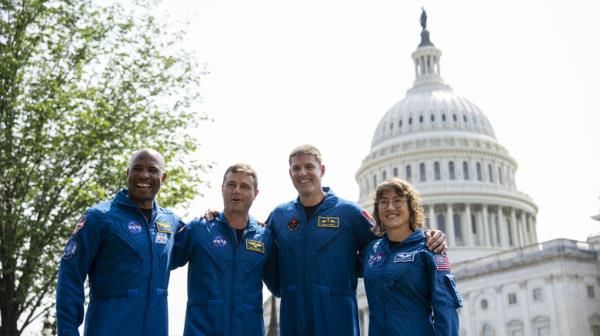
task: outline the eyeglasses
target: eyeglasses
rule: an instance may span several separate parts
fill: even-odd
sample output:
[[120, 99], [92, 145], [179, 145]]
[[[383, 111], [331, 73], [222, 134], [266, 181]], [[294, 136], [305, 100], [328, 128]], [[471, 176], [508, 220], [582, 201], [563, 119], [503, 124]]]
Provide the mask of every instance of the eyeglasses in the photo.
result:
[[377, 204], [379, 208], [388, 208], [391, 203], [394, 209], [395, 208], [400, 208], [404, 207], [407, 202], [407, 200], [402, 198], [398, 198], [391, 200], [391, 201], [387, 199], [382, 199], [377, 201]]

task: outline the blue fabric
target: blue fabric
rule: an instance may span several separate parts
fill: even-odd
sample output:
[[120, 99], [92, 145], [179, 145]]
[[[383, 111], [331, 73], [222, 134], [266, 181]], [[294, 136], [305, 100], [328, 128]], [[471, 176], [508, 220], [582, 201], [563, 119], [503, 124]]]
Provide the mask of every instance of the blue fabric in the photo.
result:
[[449, 269], [446, 256], [436, 255], [427, 249], [424, 232], [417, 230], [401, 243], [391, 248], [387, 236], [370, 243], [361, 254], [363, 260], [365, 288], [370, 312], [369, 335], [418, 335], [457, 336], [459, 332], [459, 323], [457, 309], [462, 306], [462, 300], [456, 288], [454, 278]]
[[372, 218], [356, 204], [339, 198], [328, 188], [323, 188], [326, 193], [325, 199], [310, 218], [306, 218], [299, 198], [295, 200], [277, 207], [269, 216], [266, 224], [272, 229], [276, 244], [276, 248], [279, 284], [274, 286], [276, 294], [281, 295], [280, 320], [281, 335], [358, 335], [359, 331], [356, 292], [357, 281], [360, 271], [358, 252], [372, 240], [376, 238], [372, 232]]
[[188, 270], [188, 298], [184, 331], [184, 335], [264, 335], [264, 328], [262, 302], [262, 279], [271, 268], [266, 267], [273, 243], [271, 231], [251, 217], [239, 243], [234, 229], [230, 228], [224, 215], [220, 214], [217, 218], [210, 221], [196, 219], [176, 234], [173, 258], [173, 267], [180, 267], [189, 261]]
[[84, 281], [89, 277], [90, 300], [85, 317], [84, 335], [125, 335], [129, 336], [146, 335], [168, 335], [167, 292], [170, 268], [171, 253], [174, 243], [174, 234], [183, 224], [178, 217], [169, 210], [160, 207], [154, 201], [151, 221], [145, 219], [139, 207], [128, 198], [126, 190], [122, 190], [110, 201], [103, 202], [94, 206], [86, 212], [83, 227], [69, 238], [60, 264], [57, 287], [57, 326], [59, 335], [79, 335], [78, 328], [84, 320]]

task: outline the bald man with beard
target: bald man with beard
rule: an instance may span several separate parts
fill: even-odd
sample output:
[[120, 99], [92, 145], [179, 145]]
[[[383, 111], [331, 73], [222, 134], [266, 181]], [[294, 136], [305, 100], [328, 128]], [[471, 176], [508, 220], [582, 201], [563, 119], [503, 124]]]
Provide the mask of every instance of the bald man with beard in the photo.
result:
[[113, 199], [94, 205], [79, 219], [65, 247], [60, 263], [57, 287], [57, 302], [56, 306], [58, 335], [79, 335], [78, 329], [84, 319], [84, 282], [88, 277], [90, 298], [85, 318], [84, 335], [126, 335], [130, 336], [153, 335], [168, 335], [167, 291], [174, 234], [184, 224], [173, 212], [158, 205], [155, 198], [167, 177], [163, 156], [153, 149], [141, 149], [132, 154], [127, 170], [127, 188], [119, 191]]

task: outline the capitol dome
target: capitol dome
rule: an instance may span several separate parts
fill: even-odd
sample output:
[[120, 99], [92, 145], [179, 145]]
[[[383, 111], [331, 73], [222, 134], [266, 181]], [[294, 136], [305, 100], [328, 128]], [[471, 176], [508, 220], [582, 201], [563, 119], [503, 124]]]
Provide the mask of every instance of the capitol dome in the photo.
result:
[[359, 185], [359, 205], [372, 210], [373, 194], [378, 184], [393, 176], [402, 178], [412, 183], [421, 194], [429, 227], [438, 228], [446, 233], [450, 247], [449, 254], [454, 263], [532, 244], [537, 243], [536, 222], [537, 207], [529, 196], [517, 190], [515, 179], [517, 163], [496, 139], [492, 125], [482, 111], [471, 101], [455, 94], [450, 86], [445, 83], [440, 74], [440, 63], [441, 51], [429, 40], [429, 33], [423, 24], [420, 44], [412, 56], [415, 72], [415, 81], [404, 98], [390, 108], [381, 119], [373, 135], [370, 153], [364, 158], [355, 178]]

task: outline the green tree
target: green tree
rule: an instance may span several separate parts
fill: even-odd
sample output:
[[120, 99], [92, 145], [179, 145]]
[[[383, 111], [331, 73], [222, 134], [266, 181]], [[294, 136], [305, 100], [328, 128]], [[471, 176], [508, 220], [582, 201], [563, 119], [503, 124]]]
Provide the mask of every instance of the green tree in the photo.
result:
[[190, 109], [199, 98], [199, 81], [203, 73], [191, 54], [180, 47], [182, 32], [171, 29], [153, 18], [150, 6], [140, 5], [127, 9], [117, 5], [99, 6], [91, 0], [0, 0], [0, 335], [18, 335], [35, 320], [52, 311], [58, 262], [65, 242], [78, 218], [88, 206], [111, 196], [124, 185], [127, 159], [136, 148], [151, 147], [164, 153], [170, 176], [158, 197], [162, 206], [174, 206], [192, 198], [202, 182], [201, 176], [210, 165], [191, 159], [199, 144], [192, 132], [207, 117]]

